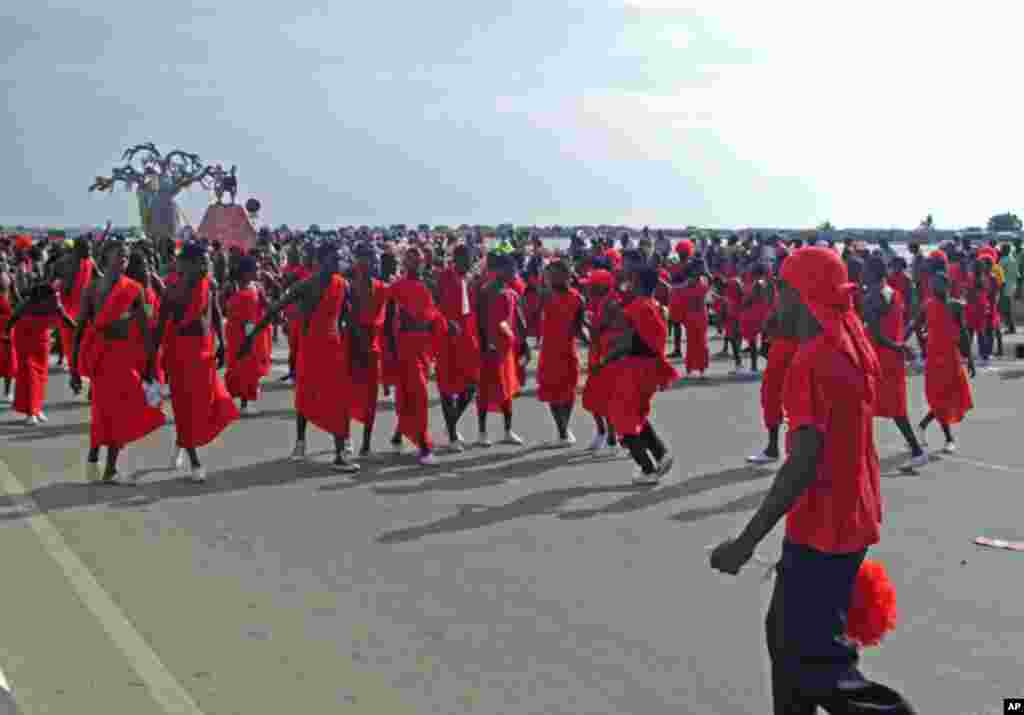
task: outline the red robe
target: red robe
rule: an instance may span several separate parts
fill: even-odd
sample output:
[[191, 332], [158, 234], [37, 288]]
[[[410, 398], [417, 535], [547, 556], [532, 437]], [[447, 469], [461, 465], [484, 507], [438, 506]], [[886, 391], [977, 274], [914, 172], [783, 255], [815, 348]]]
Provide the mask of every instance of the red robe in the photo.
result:
[[[872, 339], [879, 361], [881, 372], [881, 379], [876, 396], [875, 416], [885, 418], [907, 417], [908, 413], [907, 388], [907, 380], [904, 354], [879, 345]], [[904, 336], [906, 307], [900, 292], [893, 290], [889, 309], [883, 317], [880, 326], [880, 334], [889, 340], [902, 345]]]
[[745, 342], [754, 342], [762, 332], [764, 323], [773, 310], [773, 306], [763, 297], [755, 297], [754, 292], [757, 283], [752, 283], [744, 289], [744, 302], [750, 301], [750, 304], [740, 308], [740, 322], [741, 336]]
[[541, 277], [537, 276], [530, 276], [527, 281], [528, 288], [524, 298], [524, 314], [527, 330], [527, 336], [536, 338], [540, 336], [541, 298], [540, 290], [543, 282]]
[[783, 422], [783, 401], [785, 380], [789, 367], [800, 347], [800, 343], [798, 339], [779, 336], [771, 337], [771, 343], [762, 380], [760, 394], [763, 418], [766, 429], [770, 430], [781, 426]]
[[422, 281], [406, 277], [398, 280], [388, 289], [397, 309], [396, 318], [398, 357], [398, 379], [396, 387], [396, 410], [398, 414], [398, 431], [421, 449], [428, 450], [433, 447], [428, 428], [429, 406], [428, 383], [430, 372], [430, 356], [435, 339], [439, 337], [442, 330], [447, 331], [442, 314], [435, 305], [430, 291]]
[[517, 333], [517, 310], [518, 298], [516, 293], [511, 287], [506, 287], [486, 305], [485, 334], [496, 349], [488, 352], [486, 345], [481, 345], [480, 389], [478, 395], [478, 408], [490, 412], [504, 412], [511, 408], [511, 402], [520, 392], [521, 382], [517, 361], [517, 351], [520, 339]]
[[7, 296], [0, 294], [0, 378], [10, 379], [15, 377], [17, 372], [17, 358], [12, 337], [6, 329], [6, 324], [14, 312]]
[[313, 313], [303, 321], [309, 326], [303, 328], [296, 372], [295, 410], [317, 427], [333, 435], [348, 439], [350, 418], [348, 402], [351, 385], [351, 372], [346, 345], [337, 326], [348, 288], [347, 283], [340, 275], [332, 275]]
[[572, 288], [564, 293], [556, 292], [550, 293], [542, 308], [541, 321], [541, 345], [537, 375], [538, 400], [555, 405], [574, 405], [579, 378], [579, 358], [576, 345], [576, 319], [585, 304], [582, 296]]
[[133, 280], [123, 276], [118, 279], [92, 323], [88, 341], [84, 340], [80, 348], [79, 367], [85, 365], [91, 380], [91, 409], [90, 448], [108, 447], [119, 449], [148, 435], [164, 425], [165, 418], [161, 409], [148, 406], [143, 388], [141, 356], [145, 356], [146, 348], [141, 331], [135, 326], [124, 340], [108, 340], [104, 335], [104, 330], [116, 321], [131, 317], [133, 304], [144, 296], [142, 286]]
[[706, 279], [702, 278], [693, 283], [677, 286], [674, 292], [683, 306], [682, 322], [686, 330], [686, 347], [685, 368], [687, 373], [705, 371], [709, 368], [710, 357], [707, 337], [709, 321], [706, 298], [710, 288]]
[[965, 311], [965, 318], [969, 331], [981, 335], [991, 328], [995, 327], [998, 314], [997, 306], [993, 302], [991, 298], [995, 279], [987, 276], [981, 278], [980, 283], [976, 274], [972, 274], [965, 282], [965, 296], [969, 298]]
[[[155, 332], [162, 302], [160, 297], [152, 286], [146, 286], [145, 291], [145, 302], [144, 309], [149, 319], [149, 326], [151, 331]], [[158, 349], [156, 361], [154, 379], [161, 384], [166, 384], [166, 375], [164, 367], [163, 346]], [[149, 356], [144, 353], [140, 358], [140, 371], [145, 371]], [[140, 340], [142, 336], [134, 324], [132, 330], [137, 333]]]
[[190, 301], [180, 322], [176, 320], [169, 334], [169, 355], [173, 355], [173, 360], [165, 360], [172, 392], [171, 396], [177, 434], [177, 446], [183, 448], [198, 448], [211, 443], [226, 427], [239, 418], [239, 412], [218, 374], [214, 336], [208, 332], [204, 335], [184, 335], [180, 333], [207, 316], [210, 309], [211, 295], [210, 279], [204, 277], [192, 290]]
[[605, 368], [613, 371], [614, 388], [609, 418], [617, 433], [624, 436], [637, 435], [643, 430], [650, 416], [653, 397], [656, 392], [669, 386], [680, 376], [664, 355], [669, 330], [657, 301], [652, 298], [635, 298], [625, 307], [625, 316], [638, 337], [655, 356], [632, 355], [619, 360]]
[[[62, 291], [61, 299], [65, 311], [72, 320], [77, 321], [80, 313], [84, 292], [92, 280], [94, 268], [94, 262], [90, 259], [82, 259], [70, 290], [66, 295]], [[61, 323], [59, 327], [63, 350], [66, 359], [70, 361], [73, 351], [75, 330]]]
[[254, 340], [251, 352], [242, 359], [238, 359], [238, 352], [245, 338], [245, 323], [251, 328], [265, 316], [267, 303], [261, 289], [252, 283], [235, 292], [227, 301], [226, 350], [227, 370], [225, 374], [226, 387], [231, 395], [251, 402], [260, 398], [260, 380], [269, 374], [271, 366], [272, 336], [270, 330], [263, 330]]
[[596, 305], [591, 325], [597, 329], [592, 329], [592, 342], [588, 358], [590, 370], [583, 393], [582, 400], [583, 407], [594, 415], [602, 417], [608, 417], [614, 388], [614, 370], [610, 369], [595, 371], [593, 370], [609, 352], [622, 334], [622, 330], [603, 326], [608, 307], [612, 301], [621, 302], [617, 295], [608, 295]]
[[[285, 309], [285, 317], [287, 321], [287, 336], [289, 348], [289, 358], [290, 364], [294, 369], [299, 352], [300, 339], [303, 331], [303, 321], [298, 306], [294, 304]], [[312, 273], [304, 265], [287, 266], [284, 270], [284, 275], [293, 277], [288, 287], [312, 277]]]
[[437, 362], [436, 366], [438, 389], [442, 395], [457, 395], [465, 393], [469, 387], [478, 385], [480, 371], [479, 356], [480, 350], [477, 324], [467, 279], [450, 266], [438, 276], [438, 288], [439, 308], [445, 319], [457, 323], [461, 329], [458, 336], [449, 336], [447, 330], [441, 331], [436, 346]]
[[17, 374], [15, 380], [15, 392], [14, 411], [30, 416], [41, 413], [46, 393], [49, 371], [50, 335], [60, 320], [59, 316], [23, 313], [14, 328], [13, 342], [17, 357]]
[[352, 386], [350, 393], [350, 417], [365, 425], [375, 418], [379, 388], [382, 376], [384, 329], [389, 290], [381, 281], [372, 278], [372, 299], [368, 305], [361, 306], [358, 315], [354, 316], [365, 335], [368, 346], [367, 365], [362, 365], [353, 357], [351, 362]]
[[929, 407], [937, 419], [948, 424], [958, 424], [968, 411], [973, 408], [971, 389], [959, 350], [960, 332], [949, 307], [939, 300], [930, 300], [927, 306], [928, 339], [925, 372], [925, 392]]

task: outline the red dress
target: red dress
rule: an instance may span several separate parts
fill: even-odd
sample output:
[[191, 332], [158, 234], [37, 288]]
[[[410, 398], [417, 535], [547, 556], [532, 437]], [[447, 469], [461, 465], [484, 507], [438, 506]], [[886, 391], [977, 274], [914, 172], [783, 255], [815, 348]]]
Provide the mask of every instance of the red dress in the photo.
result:
[[364, 333], [368, 348], [366, 364], [362, 365], [352, 356], [351, 362], [352, 382], [350, 405], [350, 418], [358, 421], [365, 425], [375, 418], [382, 370], [383, 350], [383, 332], [389, 295], [387, 287], [381, 282], [371, 278], [372, 298], [368, 304], [360, 307], [359, 316], [354, 316]]
[[[85, 290], [89, 285], [92, 279], [94, 267], [93, 259], [82, 259], [79, 264], [74, 283], [66, 294], [61, 295], [62, 304], [67, 314], [72, 320], [77, 321], [80, 313], [83, 295]], [[75, 330], [62, 323], [59, 328], [65, 358], [70, 361], [72, 355]]]
[[777, 336], [771, 338], [771, 343], [761, 385], [761, 401], [764, 424], [766, 428], [770, 430], [780, 426], [783, 422], [783, 404], [785, 380], [790, 365], [800, 346], [800, 342], [793, 338]]
[[157, 407], [152, 407], [147, 403], [143, 387], [142, 372], [144, 368], [140, 358], [146, 354], [146, 347], [141, 331], [135, 325], [125, 340], [107, 340], [104, 330], [117, 321], [131, 317], [133, 304], [144, 297], [142, 285], [122, 275], [114, 285], [90, 327], [88, 342], [84, 338], [80, 348], [79, 367], [85, 369], [91, 377], [91, 405], [90, 448], [108, 447], [119, 449], [152, 433], [165, 424], [164, 413]]
[[177, 434], [177, 446], [183, 448], [197, 448], [209, 444], [229, 425], [238, 419], [239, 412], [218, 373], [214, 336], [208, 332], [202, 335], [187, 335], [196, 323], [204, 318], [210, 309], [211, 291], [209, 278], [203, 278], [192, 290], [189, 303], [181, 320], [176, 321], [170, 333], [169, 355], [173, 355], [173, 360], [165, 360], [172, 392], [171, 398]]
[[[591, 372], [589, 373], [582, 397], [583, 408], [595, 416], [608, 417], [614, 388], [614, 379], [615, 371], [609, 367], [595, 372], [594, 369], [609, 352], [622, 334], [622, 330], [606, 327], [598, 330], [592, 330], [592, 342], [588, 358]], [[596, 307], [591, 325], [596, 327], [604, 324], [609, 306], [613, 301], [617, 303], [620, 299], [612, 294], [604, 298]]]
[[459, 334], [450, 336], [447, 329], [440, 331], [435, 350], [437, 357], [436, 367], [438, 390], [442, 395], [457, 395], [465, 393], [469, 387], [479, 384], [479, 340], [477, 323], [467, 279], [450, 266], [439, 275], [438, 288], [439, 308], [445, 319], [456, 323], [460, 328]]
[[10, 379], [15, 377], [17, 372], [17, 359], [12, 337], [6, 329], [6, 325], [13, 313], [13, 310], [7, 295], [0, 295], [0, 378]]
[[[881, 382], [877, 393], [875, 417], [891, 418], [906, 417], [908, 413], [907, 396], [907, 381], [904, 357], [902, 353], [877, 344], [872, 340], [878, 357], [881, 370]], [[895, 343], [902, 344], [905, 327], [905, 304], [899, 291], [892, 290], [890, 307], [883, 317], [880, 326], [882, 336]]]
[[552, 292], [542, 307], [541, 322], [541, 344], [537, 375], [538, 400], [555, 405], [571, 405], [575, 403], [580, 371], [579, 358], [576, 345], [576, 320], [584, 306], [584, 301], [579, 292], [571, 288], [564, 292]]
[[30, 416], [41, 413], [45, 399], [49, 370], [50, 335], [61, 319], [56, 315], [43, 315], [24, 313], [15, 325], [13, 338], [14, 348], [17, 354], [17, 372], [15, 380], [15, 392], [14, 411]]
[[428, 383], [430, 372], [430, 358], [434, 342], [441, 330], [447, 330], [442, 315], [435, 305], [430, 291], [422, 281], [406, 277], [395, 282], [388, 290], [397, 308], [396, 320], [398, 333], [398, 381], [396, 387], [396, 409], [398, 413], [398, 432], [422, 449], [429, 450], [433, 447], [429, 432], [429, 404]]
[[481, 374], [477, 408], [490, 412], [503, 412], [511, 407], [512, 400], [518, 395], [521, 385], [517, 361], [517, 352], [519, 337], [516, 332], [517, 293], [508, 286], [491, 300], [486, 310], [486, 333], [496, 350], [488, 351], [486, 345], [481, 345]]
[[742, 339], [747, 342], [754, 342], [762, 332], [764, 323], [773, 310], [773, 306], [763, 297], [758, 297], [753, 294], [757, 284], [753, 282], [744, 292], [744, 302], [750, 301], [750, 304], [740, 308], [740, 326]]
[[683, 320], [686, 330], [686, 347], [685, 368], [687, 373], [705, 371], [709, 368], [710, 357], [707, 338], [709, 321], [706, 299], [710, 286], [704, 277], [695, 281], [676, 288], [675, 292], [680, 298], [684, 306]]
[[338, 325], [339, 317], [346, 297], [347, 283], [340, 275], [332, 275], [320, 298], [319, 302], [303, 328], [300, 350], [297, 357], [296, 371], [295, 410], [317, 427], [332, 435], [347, 438], [349, 434], [349, 391], [351, 387], [349, 360]]
[[262, 291], [252, 282], [233, 294], [227, 301], [226, 352], [227, 370], [225, 374], [226, 387], [232, 396], [252, 402], [260, 398], [260, 380], [269, 374], [271, 366], [272, 336], [269, 330], [264, 330], [254, 338], [251, 352], [239, 360], [238, 353], [245, 338], [245, 323], [252, 327], [264, 317], [268, 305]]
[[973, 406], [972, 395], [968, 378], [959, 350], [960, 332], [949, 307], [941, 301], [930, 300], [927, 307], [928, 340], [925, 373], [925, 392], [930, 409], [938, 420], [947, 424], [958, 424]]

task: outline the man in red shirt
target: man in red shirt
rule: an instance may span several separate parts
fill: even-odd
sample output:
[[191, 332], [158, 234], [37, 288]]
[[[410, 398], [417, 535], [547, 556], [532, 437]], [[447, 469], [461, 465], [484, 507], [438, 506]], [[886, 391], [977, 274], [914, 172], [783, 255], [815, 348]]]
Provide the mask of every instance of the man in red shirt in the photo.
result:
[[786, 533], [766, 625], [770, 661], [775, 715], [811, 715], [820, 707], [831, 713], [914, 713], [900, 693], [866, 679], [857, 668], [859, 651], [846, 636], [846, 617], [855, 580], [869, 547], [879, 541], [882, 512], [878, 464], [872, 421], [880, 370], [877, 357], [852, 306], [853, 284], [849, 283], [846, 267], [832, 250], [814, 247], [796, 251], [783, 264], [780, 286], [780, 314], [794, 318], [801, 344], [787, 375], [784, 400], [790, 430], [789, 455], [763, 504], [739, 537], [724, 542], [710, 554], [711, 567], [735, 575], [785, 514]]

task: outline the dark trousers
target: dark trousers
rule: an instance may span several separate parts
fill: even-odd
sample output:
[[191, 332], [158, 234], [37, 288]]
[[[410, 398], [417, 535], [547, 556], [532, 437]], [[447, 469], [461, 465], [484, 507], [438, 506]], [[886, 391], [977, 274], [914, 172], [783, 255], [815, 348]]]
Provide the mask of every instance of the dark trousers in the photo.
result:
[[766, 621], [767, 644], [771, 661], [772, 691], [775, 715], [814, 715], [820, 707], [831, 715], [855, 715], [866, 714], [913, 715], [914, 710], [899, 693], [883, 685], [867, 680], [857, 668], [859, 656], [856, 646], [845, 638], [847, 612], [854, 581], [867, 550], [849, 554], [829, 554], [788, 542], [783, 543], [782, 559], [777, 567], [774, 590]]
[[978, 333], [978, 341], [979, 355], [982, 360], [986, 360], [990, 358], [993, 352], [994, 342], [994, 335], [993, 330], [989, 328]]

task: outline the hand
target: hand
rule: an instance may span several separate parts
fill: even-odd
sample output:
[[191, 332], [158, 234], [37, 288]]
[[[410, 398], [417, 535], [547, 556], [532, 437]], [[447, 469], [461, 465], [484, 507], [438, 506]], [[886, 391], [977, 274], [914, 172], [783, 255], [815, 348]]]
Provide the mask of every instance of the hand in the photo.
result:
[[76, 371], [72, 371], [70, 378], [70, 388], [75, 395], [79, 395], [81, 393], [83, 385], [81, 375]]
[[737, 539], [731, 539], [723, 542], [712, 551], [709, 561], [711, 568], [735, 576], [753, 556], [753, 549], [745, 546]]

